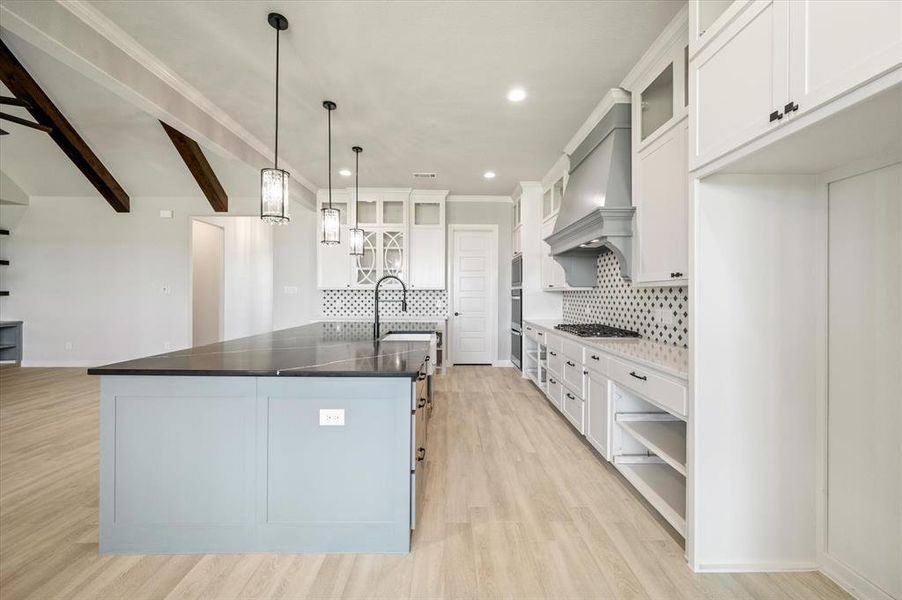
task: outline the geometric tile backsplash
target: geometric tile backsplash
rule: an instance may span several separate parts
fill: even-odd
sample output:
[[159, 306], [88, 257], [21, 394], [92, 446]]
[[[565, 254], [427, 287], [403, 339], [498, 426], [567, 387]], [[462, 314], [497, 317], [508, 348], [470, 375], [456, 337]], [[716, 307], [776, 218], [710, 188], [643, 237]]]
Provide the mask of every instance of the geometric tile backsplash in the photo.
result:
[[[563, 319], [569, 323], [601, 323], [638, 332], [646, 338], [682, 347], [688, 347], [688, 323], [690, 314], [687, 289], [683, 287], [636, 287], [621, 277], [617, 257], [609, 251], [599, 257], [597, 265], [598, 289], [563, 291]], [[672, 315], [673, 325], [665, 325], [659, 322], [655, 315], [655, 309], [664, 309]]]
[[[440, 317], [443, 321], [447, 314], [447, 292], [443, 290], [409, 290], [407, 294], [407, 313], [401, 311], [401, 305], [398, 301], [403, 297], [400, 289], [382, 288], [380, 292], [380, 316], [431, 317]], [[374, 294], [373, 290], [322, 290], [321, 295], [322, 316], [327, 317], [340, 318], [353, 317], [372, 318], [374, 313], [373, 308]]]

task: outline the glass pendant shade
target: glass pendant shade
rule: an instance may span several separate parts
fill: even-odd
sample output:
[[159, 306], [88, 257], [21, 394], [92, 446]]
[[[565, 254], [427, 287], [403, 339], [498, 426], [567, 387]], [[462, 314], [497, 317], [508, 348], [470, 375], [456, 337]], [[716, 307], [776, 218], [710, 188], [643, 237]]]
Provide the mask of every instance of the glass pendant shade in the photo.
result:
[[364, 237], [365, 233], [363, 229], [357, 228], [353, 228], [349, 230], [349, 254], [353, 256], [362, 256], [364, 253]]
[[325, 245], [335, 245], [340, 243], [340, 210], [326, 207], [321, 210], [322, 226], [322, 238], [321, 243]]
[[284, 170], [273, 168], [263, 168], [261, 172], [261, 219], [267, 223], [278, 224], [285, 224], [290, 220], [289, 207], [289, 173]]

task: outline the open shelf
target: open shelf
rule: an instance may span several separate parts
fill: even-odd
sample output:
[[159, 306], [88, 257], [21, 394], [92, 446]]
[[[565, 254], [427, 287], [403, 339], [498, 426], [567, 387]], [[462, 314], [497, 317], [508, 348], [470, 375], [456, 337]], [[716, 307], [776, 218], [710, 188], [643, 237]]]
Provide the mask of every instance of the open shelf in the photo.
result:
[[660, 462], [633, 461], [630, 457], [615, 457], [615, 465], [625, 477], [648, 501], [681, 536], [685, 537], [685, 528], [686, 482], [685, 478], [668, 465]]
[[634, 415], [617, 414], [616, 421], [618, 425], [683, 476], [686, 476], [686, 423], [680, 420], [667, 418], [661, 419], [652, 419], [638, 418]]

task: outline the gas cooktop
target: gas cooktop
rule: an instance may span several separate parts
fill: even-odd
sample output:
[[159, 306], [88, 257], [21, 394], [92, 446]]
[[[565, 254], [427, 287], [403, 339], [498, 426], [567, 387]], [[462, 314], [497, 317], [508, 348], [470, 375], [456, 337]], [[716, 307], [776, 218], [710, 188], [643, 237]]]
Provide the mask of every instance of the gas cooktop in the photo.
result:
[[581, 337], [616, 338], [637, 338], [641, 336], [638, 332], [631, 331], [612, 327], [602, 324], [556, 324], [555, 329], [562, 331]]

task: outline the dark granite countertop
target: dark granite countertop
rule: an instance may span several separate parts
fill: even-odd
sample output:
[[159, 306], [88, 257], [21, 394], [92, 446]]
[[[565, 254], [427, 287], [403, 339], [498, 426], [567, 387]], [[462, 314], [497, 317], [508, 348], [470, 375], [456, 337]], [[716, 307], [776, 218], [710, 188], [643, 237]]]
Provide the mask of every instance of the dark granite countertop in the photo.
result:
[[[430, 350], [427, 341], [409, 341], [373, 342], [371, 322], [317, 322], [311, 324], [267, 333], [88, 369], [88, 374], [98, 375], [235, 376], [285, 376], [416, 377]], [[381, 323], [381, 333], [430, 332], [439, 328], [437, 323], [393, 323]]]

